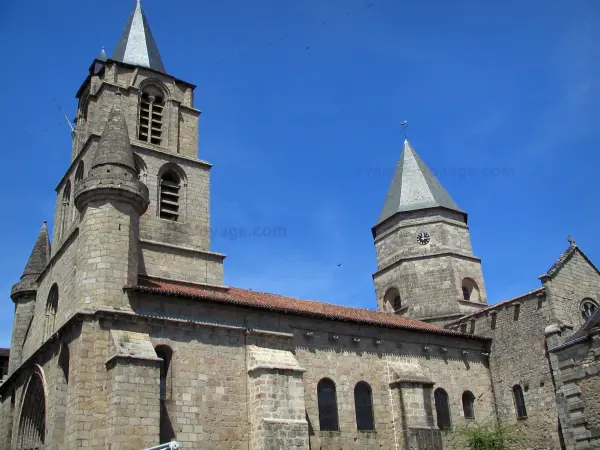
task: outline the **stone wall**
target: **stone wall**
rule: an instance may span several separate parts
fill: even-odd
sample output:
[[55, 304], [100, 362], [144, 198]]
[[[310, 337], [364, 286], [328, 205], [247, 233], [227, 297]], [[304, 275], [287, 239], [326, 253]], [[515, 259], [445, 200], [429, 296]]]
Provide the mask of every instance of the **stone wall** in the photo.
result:
[[[205, 251], [210, 251], [210, 206], [209, 201], [210, 165], [195, 159], [186, 158], [157, 151], [139, 146], [133, 146], [137, 156], [143, 160], [145, 167], [142, 181], [148, 186], [150, 203], [146, 214], [142, 216], [141, 225], [141, 238], [147, 240], [167, 243]], [[159, 218], [159, 178], [168, 167], [173, 170], [181, 177], [180, 200], [180, 216], [177, 222]]]
[[[251, 441], [252, 407], [247, 401], [258, 384], [239, 382], [247, 377], [246, 346], [255, 345], [262, 348], [278, 350], [290, 349], [301, 368], [306, 369], [302, 378], [304, 389], [304, 406], [312, 448], [339, 446], [346, 448], [402, 448], [402, 429], [398, 427], [390, 383], [396, 376], [397, 364], [408, 362], [430, 377], [435, 387], [443, 387], [449, 394], [453, 426], [462, 426], [470, 422], [463, 417], [462, 392], [471, 389], [478, 399], [475, 406], [476, 421], [495, 418], [490, 376], [485, 355], [487, 342], [465, 337], [438, 336], [405, 330], [392, 330], [327, 321], [170, 297], [140, 295], [133, 303], [135, 312], [154, 317], [182, 317], [186, 322], [167, 323], [163, 326], [152, 325], [150, 333], [155, 345], [169, 345], [173, 350], [172, 371], [173, 401], [169, 405], [169, 415], [177, 438], [186, 447], [202, 440], [206, 449], [245, 448]], [[317, 398], [317, 383], [326, 376], [336, 383], [340, 431], [320, 431]], [[354, 389], [358, 381], [367, 381], [372, 390], [376, 431], [357, 431], [354, 403]], [[276, 392], [270, 387], [272, 399], [288, 404], [288, 420], [299, 420], [291, 411], [299, 411], [298, 403], [288, 400], [298, 397], [289, 393], [298, 379], [273, 369], [262, 374], [283, 386]], [[288, 425], [300, 430], [302, 421]], [[259, 328], [254, 333], [245, 331]]]
[[0, 449], [10, 449], [12, 437], [12, 433], [14, 412], [14, 397], [12, 394], [8, 394], [0, 399]]
[[223, 285], [223, 263], [224, 255], [208, 252], [199, 251], [184, 247], [179, 247], [146, 241], [141, 241], [139, 257], [140, 267], [140, 274], [160, 278], [215, 285]]
[[600, 448], [600, 336], [597, 329], [593, 329], [589, 334], [584, 334], [582, 338], [560, 345], [560, 333], [557, 328], [554, 334], [548, 334], [548, 338], [553, 371], [557, 387], [557, 399], [561, 416], [561, 421], [564, 431], [564, 440], [567, 450], [578, 449]]
[[107, 391], [108, 391], [106, 424], [109, 430], [106, 442], [110, 450], [137, 450], [154, 446], [158, 442], [159, 434], [160, 405], [159, 394], [159, 361], [155, 358], [141, 358], [137, 355], [115, 355], [107, 364]]
[[250, 426], [251, 433], [250, 444], [250, 449], [304, 449], [309, 447], [308, 423], [305, 417], [304, 387], [302, 374], [305, 370], [298, 363], [290, 351], [281, 349], [265, 348], [250, 344], [247, 348], [248, 356], [248, 392], [247, 401], [249, 406]]
[[[537, 449], [553, 449], [560, 448], [559, 426], [558, 413], [555, 400], [555, 391], [546, 348], [545, 329], [552, 319], [552, 308], [541, 289], [521, 298], [500, 304], [451, 324], [450, 328], [493, 338], [490, 355], [490, 368], [493, 380], [499, 418], [506, 424], [516, 424], [523, 433], [530, 445]], [[517, 420], [512, 389], [514, 385], [520, 385], [523, 391], [527, 413], [527, 419]]]
[[48, 324], [49, 319], [46, 315], [47, 302], [52, 286], [56, 283], [58, 287], [58, 304], [53, 330], [59, 329], [62, 324], [78, 310], [77, 297], [74, 293], [78, 287], [74, 280], [76, 275], [77, 266], [76, 262], [78, 229], [74, 227], [71, 231], [71, 237], [61, 246], [60, 251], [54, 254], [50, 263], [38, 279], [38, 286], [33, 320], [23, 347], [22, 361], [26, 359], [34, 353], [42, 343], [46, 341], [52, 332], [51, 328]]

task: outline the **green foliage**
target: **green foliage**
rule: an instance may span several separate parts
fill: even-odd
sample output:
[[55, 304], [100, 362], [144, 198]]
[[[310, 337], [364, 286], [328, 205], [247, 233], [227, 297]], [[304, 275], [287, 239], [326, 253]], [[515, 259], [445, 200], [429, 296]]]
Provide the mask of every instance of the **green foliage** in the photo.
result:
[[525, 448], [523, 439], [515, 425], [505, 425], [494, 422], [492, 423], [471, 423], [466, 427], [457, 429], [454, 437], [452, 440], [453, 448], [457, 449], [480, 450], [513, 450]]

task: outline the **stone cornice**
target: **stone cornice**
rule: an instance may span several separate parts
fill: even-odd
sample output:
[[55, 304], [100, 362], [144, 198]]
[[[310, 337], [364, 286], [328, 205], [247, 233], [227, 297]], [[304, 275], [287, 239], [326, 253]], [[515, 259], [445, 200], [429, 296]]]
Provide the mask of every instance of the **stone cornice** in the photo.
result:
[[[205, 255], [213, 258], [218, 261], [222, 261], [226, 258], [225, 254], [192, 248], [183, 246], [160, 242], [152, 240], [144, 239], [140, 239], [140, 243], [144, 245], [151, 246], [163, 247], [181, 251]], [[177, 280], [170, 280], [173, 281], [179, 281]]]
[[399, 256], [386, 263], [384, 267], [376, 271], [372, 276], [374, 278], [379, 275], [400, 265], [402, 262], [428, 259], [443, 256], [452, 256], [461, 259], [467, 260], [478, 263], [481, 263], [481, 259], [472, 255], [464, 254], [452, 251], [437, 251], [439, 252], [425, 254], [421, 255], [405, 256]]

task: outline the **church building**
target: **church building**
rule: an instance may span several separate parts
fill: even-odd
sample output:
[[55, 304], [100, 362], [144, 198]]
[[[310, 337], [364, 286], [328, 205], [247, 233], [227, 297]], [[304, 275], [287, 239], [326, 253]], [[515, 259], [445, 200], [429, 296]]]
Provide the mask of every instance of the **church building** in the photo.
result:
[[539, 288], [489, 307], [480, 259], [473, 254], [466, 212], [457, 205], [410, 144], [405, 140], [381, 213], [372, 229], [378, 267], [373, 277], [377, 309], [360, 309], [225, 286], [223, 254], [210, 247], [210, 163], [198, 157], [199, 110], [194, 100], [194, 85], [167, 72], [139, 0], [111, 57], [102, 52], [93, 62], [77, 94], [78, 104], [70, 164], [58, 182], [52, 237], [44, 221], [20, 280], [11, 288], [14, 316], [8, 373], [0, 384], [0, 450], [31, 449], [141, 450], [176, 439], [184, 449], [245, 450], [273, 449], [456, 449], [457, 429], [479, 423], [516, 424], [531, 449], [591, 449], [600, 447], [600, 311], [600, 273], [572, 239], [559, 259], [539, 279]]

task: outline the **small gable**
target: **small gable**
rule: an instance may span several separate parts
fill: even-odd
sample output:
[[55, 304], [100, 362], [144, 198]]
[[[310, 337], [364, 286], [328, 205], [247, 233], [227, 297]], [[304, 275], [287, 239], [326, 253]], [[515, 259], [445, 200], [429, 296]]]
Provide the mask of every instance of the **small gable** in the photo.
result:
[[591, 317], [600, 304], [600, 273], [593, 263], [586, 256], [577, 245], [573, 244], [564, 252], [547, 273], [540, 277], [544, 287], [549, 287], [550, 297], [557, 319], [578, 329]]

